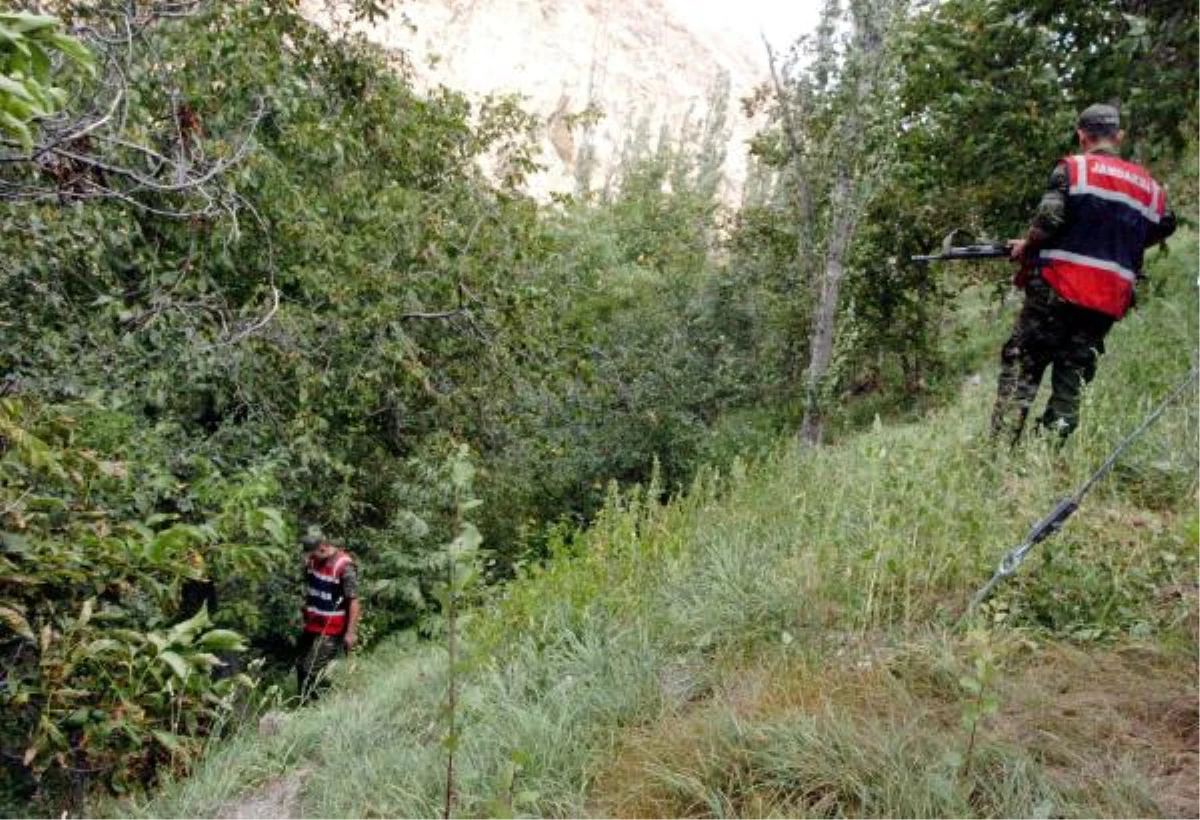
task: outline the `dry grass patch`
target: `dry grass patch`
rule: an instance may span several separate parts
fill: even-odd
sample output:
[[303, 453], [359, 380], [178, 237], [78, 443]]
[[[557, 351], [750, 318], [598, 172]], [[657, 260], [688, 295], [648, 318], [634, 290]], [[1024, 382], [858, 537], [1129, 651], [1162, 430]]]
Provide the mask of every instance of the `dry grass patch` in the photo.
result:
[[[912, 704], [875, 649], [847, 643], [843, 659], [826, 668], [797, 654], [764, 655], [725, 671], [707, 698], [664, 713], [653, 724], [629, 730], [594, 788], [590, 815], [619, 817], [796, 816], [798, 808], [815, 815], [861, 813], [862, 801], [851, 781], [863, 771], [856, 764], [845, 767], [851, 778], [841, 783], [835, 772], [814, 769], [793, 780], [786, 768], [787, 748], [794, 740], [785, 724], [806, 724], [826, 753], [855, 747], [871, 753], [860, 739], [876, 733], [872, 726], [902, 724], [913, 720]], [[935, 704], [924, 711], [921, 722], [946, 725], [954, 721], [953, 710]]]
[[664, 712], [654, 723], [627, 730], [606, 770], [594, 783], [589, 815], [622, 817], [791, 816], [1197, 816], [1197, 700], [1194, 662], [1147, 649], [1033, 645], [1019, 637], [997, 638], [999, 713], [981, 722], [972, 773], [964, 775], [961, 763], [968, 736], [960, 721], [969, 698], [958, 681], [971, 670], [971, 650], [966, 642], [927, 636], [920, 642], [889, 649], [881, 642], [849, 642], [836, 657], [806, 657], [780, 650], [729, 667], [705, 698]]
[[1003, 678], [1003, 709], [994, 724], [995, 733], [1025, 748], [1043, 762], [1058, 782], [1068, 789], [1109, 782], [1131, 768], [1153, 784], [1164, 816], [1200, 817], [1197, 789], [1198, 743], [1197, 675], [1194, 659], [1172, 658], [1149, 646], [1089, 650], [1059, 644], [1042, 648], [1022, 670]]

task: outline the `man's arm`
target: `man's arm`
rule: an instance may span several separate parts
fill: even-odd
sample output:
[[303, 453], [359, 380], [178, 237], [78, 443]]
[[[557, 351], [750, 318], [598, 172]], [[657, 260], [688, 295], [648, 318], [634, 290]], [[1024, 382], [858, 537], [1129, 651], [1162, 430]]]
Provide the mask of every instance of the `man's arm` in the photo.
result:
[[346, 567], [342, 577], [343, 596], [348, 600], [348, 612], [347, 627], [343, 637], [343, 641], [347, 649], [352, 649], [356, 641], [356, 631], [360, 615], [360, 604], [357, 592], [358, 587], [357, 568], [353, 563]]
[[1163, 216], [1158, 223], [1153, 223], [1148, 234], [1146, 242], [1146, 247], [1148, 248], [1163, 242], [1175, 232], [1177, 225], [1177, 218], [1175, 213], [1169, 206], [1165, 211]]
[[1069, 192], [1069, 173], [1065, 162], [1058, 162], [1052, 172], [1046, 189], [1042, 196], [1025, 237], [1012, 245], [1011, 258], [1015, 261], [1030, 261], [1036, 258], [1038, 251], [1049, 243], [1064, 227], [1066, 220], [1067, 197]]
[[347, 649], [352, 649], [356, 641], [356, 629], [360, 614], [360, 604], [358, 598], [350, 599], [348, 613], [348, 623], [346, 631], [343, 638], [344, 643]]

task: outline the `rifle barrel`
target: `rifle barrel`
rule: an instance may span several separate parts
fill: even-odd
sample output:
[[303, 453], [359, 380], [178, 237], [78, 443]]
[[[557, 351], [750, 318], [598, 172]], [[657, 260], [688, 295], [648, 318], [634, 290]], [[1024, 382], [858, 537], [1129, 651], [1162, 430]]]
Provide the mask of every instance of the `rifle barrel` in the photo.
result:
[[1010, 248], [1005, 244], [988, 244], [979, 245], [952, 247], [940, 254], [911, 256], [911, 261], [918, 262], [949, 261], [969, 259], [1007, 258], [1010, 254]]

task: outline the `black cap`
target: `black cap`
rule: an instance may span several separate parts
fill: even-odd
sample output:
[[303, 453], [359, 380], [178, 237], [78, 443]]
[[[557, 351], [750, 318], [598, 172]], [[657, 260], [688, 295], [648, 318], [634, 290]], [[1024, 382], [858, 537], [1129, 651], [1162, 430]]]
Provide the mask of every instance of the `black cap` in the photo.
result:
[[299, 542], [305, 552], [310, 552], [320, 546], [324, 539], [318, 534], [309, 533], [300, 538]]
[[1083, 110], [1079, 115], [1077, 121], [1077, 128], [1089, 131], [1112, 131], [1120, 128], [1120, 117], [1118, 109], [1112, 105], [1102, 104], [1094, 104]]

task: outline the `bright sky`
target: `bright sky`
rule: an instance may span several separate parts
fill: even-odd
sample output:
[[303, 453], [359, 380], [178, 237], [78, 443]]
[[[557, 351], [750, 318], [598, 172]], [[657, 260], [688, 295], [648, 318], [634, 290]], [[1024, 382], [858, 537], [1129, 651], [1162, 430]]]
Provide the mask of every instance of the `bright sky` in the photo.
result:
[[799, 36], [815, 29], [823, 2], [819, 0], [727, 0], [666, 0], [680, 14], [700, 21], [710, 27], [731, 29], [757, 41], [763, 31], [774, 47], [785, 48]]

